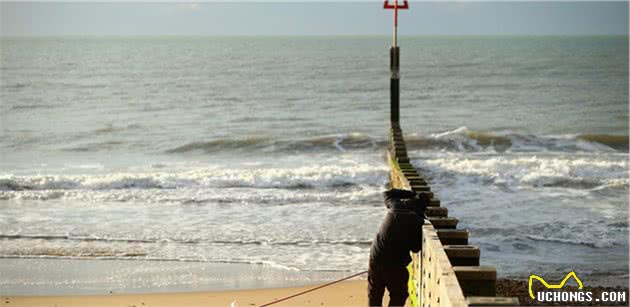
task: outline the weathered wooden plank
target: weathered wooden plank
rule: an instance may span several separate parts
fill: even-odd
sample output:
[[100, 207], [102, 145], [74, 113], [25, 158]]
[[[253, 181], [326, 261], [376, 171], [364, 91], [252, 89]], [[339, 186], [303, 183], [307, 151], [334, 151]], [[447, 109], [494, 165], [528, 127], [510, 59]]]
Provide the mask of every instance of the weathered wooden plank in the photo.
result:
[[427, 216], [428, 217], [444, 217], [448, 216], [448, 209], [444, 207], [427, 207], [425, 211], [425, 213]]
[[443, 245], [468, 245], [469, 232], [467, 230], [459, 229], [438, 229], [437, 233], [440, 240]]
[[518, 298], [514, 297], [496, 297], [490, 296], [492, 297], [486, 296], [470, 296], [466, 298], [469, 307], [470, 306], [518, 306], [519, 302]]
[[456, 275], [462, 290], [465, 296], [496, 296], [496, 271], [495, 267], [489, 266], [453, 266], [453, 269]]
[[453, 217], [429, 217], [429, 220], [436, 229], [455, 229], [457, 225], [458, 221], [458, 219]]
[[412, 185], [412, 190], [416, 192], [428, 192], [430, 191], [430, 187], [425, 185]]
[[444, 245], [445, 251], [450, 261], [452, 266], [479, 266], [480, 250], [478, 246], [468, 245]]
[[409, 163], [410, 161], [408, 157], [397, 157], [396, 159], [398, 163]]

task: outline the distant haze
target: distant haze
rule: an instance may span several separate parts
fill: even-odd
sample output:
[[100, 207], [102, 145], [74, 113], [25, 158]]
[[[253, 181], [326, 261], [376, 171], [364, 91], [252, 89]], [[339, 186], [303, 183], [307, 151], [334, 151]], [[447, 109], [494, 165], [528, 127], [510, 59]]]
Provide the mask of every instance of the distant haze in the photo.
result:
[[[5, 36], [104, 35], [385, 35], [391, 33], [391, 11], [383, 11], [381, 2], [289, 3], [66, 3], [0, 2], [1, 20], [0, 35]], [[628, 2], [411, 2], [411, 10], [401, 12], [400, 23], [400, 34], [407, 35], [628, 35]]]

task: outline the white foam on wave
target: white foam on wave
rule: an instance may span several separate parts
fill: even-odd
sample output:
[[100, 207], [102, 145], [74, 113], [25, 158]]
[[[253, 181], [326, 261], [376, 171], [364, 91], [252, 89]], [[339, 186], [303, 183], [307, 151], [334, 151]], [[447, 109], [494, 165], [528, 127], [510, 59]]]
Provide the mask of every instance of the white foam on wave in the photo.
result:
[[34, 200], [43, 201], [59, 199], [72, 200], [87, 204], [115, 202], [127, 202], [131, 201], [138, 202], [172, 204], [187, 204], [191, 205], [209, 203], [231, 203], [247, 205], [252, 204], [260, 205], [294, 203], [330, 202], [337, 203], [343, 201], [353, 201], [376, 197], [380, 194], [381, 186], [358, 186], [353, 189], [341, 191], [336, 190], [320, 191], [313, 189], [299, 191], [278, 189], [272, 193], [263, 189], [241, 188], [203, 189], [196, 189], [186, 188], [169, 190], [149, 189], [105, 190], [100, 191], [86, 190], [53, 190], [31, 191], [0, 191], [0, 200]]
[[[436, 147], [458, 152], [527, 152], [538, 153], [561, 152], [612, 153], [619, 152], [609, 145], [619, 147], [618, 149], [626, 148], [627, 152], [627, 138], [624, 142], [623, 136], [601, 135], [581, 135], [577, 134], [545, 135], [524, 134], [516, 133], [510, 130], [486, 132], [475, 131], [463, 126], [455, 129], [428, 135], [428, 144], [423, 143], [422, 146], [431, 145], [427, 148]], [[412, 133], [412, 137], [419, 137]]]
[[280, 188], [336, 187], [351, 184], [371, 184], [380, 183], [383, 175], [387, 170], [384, 165], [372, 165], [363, 163], [350, 166], [320, 165], [291, 168], [250, 168], [240, 169], [200, 168], [193, 170], [170, 172], [148, 172], [118, 173], [87, 175], [42, 175], [24, 176], [6, 175], [0, 176], [0, 191], [22, 190], [106, 190], [129, 189], [159, 189], [229, 187]]
[[482, 148], [475, 139], [470, 138], [469, 136], [472, 131], [465, 127], [460, 127], [453, 130], [443, 132], [439, 133], [430, 134], [429, 138], [437, 140], [447, 140], [454, 143], [459, 151], [465, 151], [468, 149], [476, 150], [474, 151], [482, 150]]
[[41, 174], [31, 175], [0, 175], [0, 200], [40, 200], [68, 199], [85, 203], [122, 202], [172, 203], [183, 204], [224, 203], [257, 204], [309, 203], [323, 201], [337, 203], [343, 200], [350, 202], [377, 194], [385, 183], [387, 169], [384, 164], [371, 164], [357, 161], [349, 157], [341, 157], [333, 160], [294, 168], [259, 165], [243, 165], [237, 168], [211, 166], [194, 163], [189, 165], [177, 165], [163, 164], [157, 169], [153, 164], [147, 167], [136, 167], [125, 172], [52, 175]]
[[443, 155], [415, 161], [424, 167], [434, 169], [438, 172], [445, 172], [453, 174], [477, 177], [499, 184], [504, 184], [514, 187], [525, 186], [536, 187], [555, 186], [573, 188], [597, 188], [603, 186], [616, 187], [623, 186], [627, 187], [630, 181], [628, 177], [628, 163], [626, 159], [606, 159], [598, 155], [573, 157], [557, 155], [500, 155], [502, 156]]

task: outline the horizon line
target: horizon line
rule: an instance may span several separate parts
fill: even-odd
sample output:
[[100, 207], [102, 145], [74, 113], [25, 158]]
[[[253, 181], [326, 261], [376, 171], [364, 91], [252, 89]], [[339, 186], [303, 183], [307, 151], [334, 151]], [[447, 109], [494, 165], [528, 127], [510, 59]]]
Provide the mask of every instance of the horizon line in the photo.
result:
[[[70, 38], [109, 37], [127, 37], [131, 38], [138, 37], [180, 37], [184, 38], [199, 37], [214, 37], [218, 38], [237, 37], [329, 37], [391, 37], [391, 34], [42, 34], [10, 35], [4, 35], [0, 34], [0, 38], [59, 38], [66, 37]], [[514, 33], [512, 34], [399, 34], [398, 37], [629, 37], [630, 34], [578, 34], [530, 34]]]

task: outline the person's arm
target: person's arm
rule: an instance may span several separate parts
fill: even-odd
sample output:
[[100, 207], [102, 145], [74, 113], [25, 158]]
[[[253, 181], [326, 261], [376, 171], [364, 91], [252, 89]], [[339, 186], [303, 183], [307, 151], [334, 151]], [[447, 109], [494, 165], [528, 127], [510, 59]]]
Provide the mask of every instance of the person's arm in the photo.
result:
[[385, 194], [385, 198], [384, 202], [385, 206], [387, 209], [391, 209], [394, 205], [393, 202], [397, 200], [395, 199], [390, 197], [389, 195]]
[[404, 208], [405, 205], [404, 200], [402, 200], [395, 198], [390, 198], [385, 200], [385, 205], [387, 209], [399, 209]]
[[385, 200], [385, 206], [389, 209], [408, 210], [414, 212], [416, 211], [415, 207], [416, 205], [417, 199], [405, 199], [391, 198]]
[[410, 243], [410, 250], [415, 253], [417, 253], [421, 250], [422, 246], [422, 226], [424, 222], [424, 217], [420, 217], [415, 219], [414, 227], [411, 227], [411, 228], [413, 232], [409, 237], [410, 237], [412, 241]]

